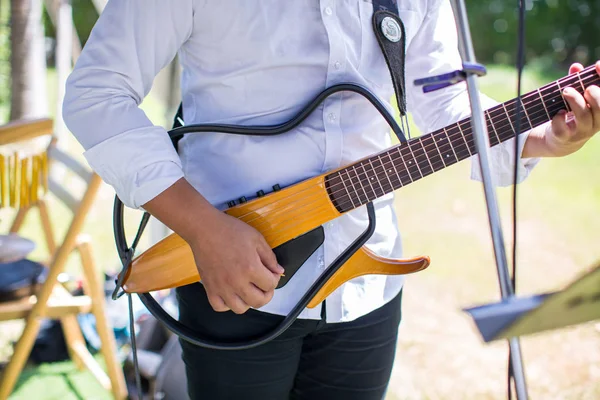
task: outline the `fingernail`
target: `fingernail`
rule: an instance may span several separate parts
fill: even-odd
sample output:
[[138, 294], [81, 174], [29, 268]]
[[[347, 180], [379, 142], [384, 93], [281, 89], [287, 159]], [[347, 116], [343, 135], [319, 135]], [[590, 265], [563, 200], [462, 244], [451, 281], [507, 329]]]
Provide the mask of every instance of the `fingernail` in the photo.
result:
[[278, 272], [282, 274], [286, 271], [285, 270], [282, 266], [278, 264]]
[[568, 94], [572, 92], [572, 89], [569, 87], [568, 87], [564, 89], [563, 92], [564, 94]]

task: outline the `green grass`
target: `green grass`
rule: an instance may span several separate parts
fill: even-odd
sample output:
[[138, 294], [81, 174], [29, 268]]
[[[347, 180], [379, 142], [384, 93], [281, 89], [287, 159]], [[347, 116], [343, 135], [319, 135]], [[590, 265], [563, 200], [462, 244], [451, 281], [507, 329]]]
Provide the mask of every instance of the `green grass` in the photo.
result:
[[[52, 399], [61, 400], [107, 400], [112, 399], [110, 393], [101, 386], [89, 372], [85, 371], [77, 371], [72, 362], [66, 361], [49, 364], [44, 364], [36, 368], [28, 368], [23, 372], [15, 389], [13, 395], [9, 398], [12, 400]], [[96, 357], [100, 364], [104, 365], [101, 357]]]
[[[503, 372], [505, 352], [495, 353], [499, 346], [482, 346], [460, 312], [460, 308], [500, 298], [481, 184], [469, 180], [469, 162], [463, 162], [397, 192], [397, 206], [406, 255], [428, 254], [433, 264], [425, 271], [409, 278], [406, 293], [405, 319], [401, 331], [396, 371], [391, 382], [389, 399], [488, 398], [503, 398], [503, 377], [491, 371]], [[570, 281], [587, 266], [600, 259], [600, 212], [600, 164], [597, 160], [600, 153], [600, 138], [594, 138], [583, 150], [567, 158], [542, 160], [526, 182], [519, 187], [519, 293], [555, 290]], [[535, 398], [600, 398], [600, 388], [593, 385], [592, 366], [599, 362], [593, 350], [599, 348], [600, 340], [585, 328], [524, 340], [527, 361], [532, 369], [544, 364], [543, 373], [530, 378], [530, 388]], [[26, 369], [11, 400], [33, 398], [37, 399], [104, 398], [105, 394], [87, 372], [77, 372], [71, 362]], [[106, 185], [102, 190], [84, 228], [93, 239], [96, 260], [101, 268], [112, 271], [118, 266], [110, 223], [113, 193]], [[488, 76], [479, 80], [482, 91], [500, 101], [516, 97], [515, 71], [504, 67], [490, 67]], [[498, 192], [506, 242], [510, 244], [512, 188], [502, 188]], [[534, 89], [556, 77], [544, 77], [532, 71], [525, 74], [524, 91]], [[150, 100], [143, 105], [157, 123], [163, 123], [160, 104]], [[39, 240], [36, 217], [27, 219], [24, 233]], [[68, 216], [66, 210], [56, 207], [52, 217], [65, 229]], [[472, 382], [486, 382], [491, 380], [499, 385], [477, 392], [469, 391]], [[559, 361], [554, 364], [542, 361], [549, 348]], [[460, 360], [466, 357], [468, 365], [457, 370], [448, 360]], [[80, 152], [79, 146], [70, 139], [69, 147], [75, 154]], [[69, 270], [75, 274], [78, 270], [76, 259], [70, 261]], [[0, 228], [6, 230], [9, 218], [2, 218]], [[415, 387], [414, 396], [407, 394], [411, 385]], [[454, 334], [453, 330], [464, 325], [464, 330]], [[402, 374], [404, 362], [410, 374]], [[35, 252], [42, 257], [43, 247]], [[136, 214], [129, 219], [131, 228]], [[464, 351], [475, 351], [468, 357]], [[470, 340], [468, 348], [461, 344]]]

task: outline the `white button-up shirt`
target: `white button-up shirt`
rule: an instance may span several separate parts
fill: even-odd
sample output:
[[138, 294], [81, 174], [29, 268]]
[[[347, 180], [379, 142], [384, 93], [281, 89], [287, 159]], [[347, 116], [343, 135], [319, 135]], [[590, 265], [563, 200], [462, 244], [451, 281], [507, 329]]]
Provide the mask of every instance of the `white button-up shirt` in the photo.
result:
[[[86, 150], [84, 154], [93, 169], [113, 188], [128, 207], [140, 207], [183, 176], [216, 207], [224, 210], [228, 201], [244, 196], [250, 198], [278, 183], [281, 188], [312, 177], [390, 147], [389, 127], [370, 104], [357, 94], [343, 93], [328, 98], [302, 125], [287, 133], [273, 137], [244, 136], [215, 133], [188, 134], [179, 144], [179, 153], [174, 149], [164, 128], [152, 124], [138, 106], [151, 88], [155, 75], [177, 55], [183, 68], [181, 84], [185, 124], [220, 123], [247, 125], [266, 125], [282, 123], [298, 113], [309, 100], [329, 86], [347, 81], [370, 88], [392, 112], [393, 90], [390, 75], [372, 28], [373, 3], [364, 0], [232, 1], [182, 0], [110, 0], [98, 21], [68, 81], [64, 106], [64, 121]], [[457, 50], [456, 29], [450, 4], [445, 0], [399, 1], [399, 13], [406, 31], [406, 75], [408, 108], [421, 132], [430, 132], [459, 120], [470, 112], [464, 84], [425, 94], [412, 83], [415, 79], [458, 69], [462, 64]], [[362, 232], [368, 223], [364, 206], [325, 225], [325, 242], [262, 310], [279, 314], [287, 314], [323, 270]], [[379, 307], [400, 292], [403, 276], [369, 276], [352, 279], [326, 298], [327, 321], [350, 321]], [[391, 194], [376, 201], [377, 229], [367, 245], [382, 257], [402, 257], [401, 241]], [[491, 156], [497, 185], [512, 184], [513, 144], [511, 140], [494, 148]], [[536, 160], [519, 160], [521, 180], [526, 177]], [[299, 318], [320, 318], [321, 307], [305, 310]], [[473, 163], [473, 178], [477, 178], [477, 162]], [[485, 106], [494, 104], [485, 98]]]

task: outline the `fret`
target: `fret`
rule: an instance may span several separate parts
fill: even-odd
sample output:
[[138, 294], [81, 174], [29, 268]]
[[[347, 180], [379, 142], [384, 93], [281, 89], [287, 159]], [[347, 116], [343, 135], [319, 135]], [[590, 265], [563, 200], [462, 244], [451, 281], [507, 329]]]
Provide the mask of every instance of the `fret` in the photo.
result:
[[370, 157], [368, 160], [371, 167], [372, 168], [374, 177], [372, 177], [372, 180], [376, 180], [378, 184], [381, 191], [381, 194], [377, 195], [380, 196], [385, 195], [386, 191], [383, 187], [379, 179], [379, 175], [376, 171], [376, 169]]
[[[459, 159], [455, 151], [449, 136], [445, 127], [442, 131], [443, 131], [446, 137], [448, 145], [449, 148], [451, 149], [454, 156], [455, 162], [457, 162], [460, 160]], [[445, 154], [445, 158], [447, 162], [449, 158], [449, 154]], [[447, 151], [444, 146], [444, 152], [446, 152]]]
[[559, 85], [557, 91], [554, 85], [547, 87], [543, 88], [542, 93], [544, 97], [544, 103], [548, 113], [551, 117], [555, 116], [558, 111], [565, 109], [566, 107], [561, 90]]
[[350, 174], [350, 168], [347, 168], [343, 171], [345, 171], [348, 178], [349, 183], [353, 190], [356, 196], [357, 203], [360, 204], [364, 204], [363, 199], [364, 197], [366, 200], [366, 192], [361, 198], [361, 193], [358, 191], [356, 186], [354, 182], [354, 180]]
[[[423, 146], [427, 149], [426, 152], [427, 155], [433, 170], [435, 172], [442, 169], [446, 166], [433, 135], [429, 134], [422, 137]], [[426, 141], [431, 143], [425, 143]]]
[[556, 81], [556, 83], [559, 89], [560, 99], [562, 100], [561, 105], [563, 105], [569, 111], [571, 111], [570, 107], [568, 103], [565, 99], [564, 97], [563, 90], [568, 86], [562, 87], [561, 88], [560, 81]]
[[541, 100], [539, 100], [543, 107], [546, 113], [548, 120], [552, 119], [552, 117], [548, 111], [548, 110], [546, 107], [544, 99], [539, 88], [537, 90], [538, 95], [540, 99]]
[[[519, 125], [520, 133], [530, 129], [533, 126], [529, 122], [528, 118], [524, 111], [524, 107], [521, 108]], [[505, 104], [505, 110], [507, 110], [508, 114], [511, 118], [510, 117], [511, 122], [516, 121], [517, 102], [516, 99], [506, 103]], [[514, 132], [516, 128], [516, 125], [510, 125], [513, 126], [513, 132], [510, 137], [514, 136]]]
[[408, 166], [406, 162], [403, 157], [400, 147], [397, 147], [396, 149], [400, 159], [401, 160], [404, 167], [404, 171], [408, 172], [407, 173], [408, 178], [410, 179], [410, 183], [414, 182], [414, 180], [409, 171]]
[[[529, 124], [528, 128], [526, 129], [530, 129], [534, 126], [532, 123], [528, 113], [527, 114], [527, 109], [524, 103], [523, 99], [522, 98], [520, 102], [521, 108], [521, 114], [524, 114]], [[516, 107], [517, 101], [515, 104], [515, 109]]]
[[[394, 190], [396, 188], [395, 187], [390, 178], [390, 173], [391, 175], [392, 170], [387, 170], [381, 158], [381, 155], [377, 155], [377, 157], [382, 167], [383, 171], [384, 174], [388, 181], [390, 185], [390, 190]], [[391, 162], [391, 163], [393, 167], [393, 162]], [[389, 157], [389, 153], [388, 151], [388, 155]], [[391, 156], [390, 159], [391, 161]]]
[[339, 172], [340, 181], [341, 181], [347, 194], [349, 199], [352, 204], [352, 207], [355, 208], [357, 207], [349, 190], [342, 175], [342, 172], [345, 170], [343, 170]]
[[419, 160], [416, 158], [412, 148], [412, 142], [410, 141], [406, 143], [406, 149], [407, 147], [410, 154], [410, 158], [408, 159], [409, 169], [412, 174], [413, 170], [410, 169], [416, 167], [417, 170], [420, 176], [418, 179], [423, 177], [425, 176], [422, 171], [419, 165]]
[[[417, 178], [413, 177], [413, 171], [415, 171], [415, 166], [414, 162], [409, 159], [408, 163], [406, 160], [403, 153], [402, 152], [406, 147], [407, 143], [405, 143], [397, 149], [401, 159], [404, 165], [405, 169], [408, 173], [408, 175], [412, 183], [413, 182], [421, 177], [417, 175], [415, 175], [416, 177]], [[420, 171], [416, 170], [417, 174]]]
[[[399, 174], [394, 161], [391, 155], [392, 152], [388, 150], [387, 154], [396, 176], [397, 176], [399, 183], [399, 185], [393, 187], [397, 188], [405, 185], [400, 174]], [[408, 184], [412, 182], [413, 181], [411, 179], [411, 182], [405, 183]], [[410, 180], [410, 175], [409, 178]]]
[[[370, 188], [372, 195], [367, 194], [367, 198], [368, 200], [372, 200], [376, 198], [377, 196], [376, 192], [371, 183], [372, 178], [372, 174], [368, 174], [370, 173], [366, 170], [364, 162], [360, 161], [357, 165], [361, 167], [364, 173], [364, 179], [359, 177], [359, 180], [361, 187], [369, 189]], [[366, 183], [363, 182], [366, 181]]]
[[551, 119], [543, 101], [541, 101], [539, 95], [534, 97], [533, 92], [529, 102], [526, 102], [524, 106], [530, 112], [528, 113], [529, 119], [529, 123], [531, 127], [534, 127], [541, 124], [546, 122]]
[[431, 134], [430, 136], [431, 140], [435, 146], [437, 151], [439, 155], [440, 160], [442, 161], [442, 165], [445, 167], [447, 167], [444, 157], [439, 147], [437, 142], [438, 142], [435, 137], [435, 134]]
[[488, 110], [488, 114], [491, 122], [494, 127], [494, 130], [497, 134], [499, 138], [500, 142], [506, 140], [505, 134], [507, 130], [510, 130], [510, 124], [507, 123], [506, 119], [506, 115], [501, 104]]
[[486, 120], [488, 127], [488, 132], [492, 131], [497, 139], [497, 143], [494, 143], [491, 139], [493, 138], [490, 138], [490, 143], [493, 145], [501, 143], [500, 137], [499, 137], [494, 125], [493, 121], [491, 119], [490, 115], [489, 110], [484, 112], [484, 115], [486, 115]]
[[[374, 198], [374, 191], [372, 196], [369, 196], [363, 184], [359, 174], [356, 168], [358, 164], [356, 164], [352, 166], [352, 170], [354, 173], [356, 179], [356, 183], [355, 186], [360, 186], [364, 195], [362, 196], [361, 196], [359, 191], [357, 191], [361, 205], [366, 203], [373, 198]], [[354, 181], [354, 177], [352, 180]]]
[[560, 110], [564, 108], [563, 102], [557, 100], [562, 99], [560, 92], [553, 88], [548, 87], [540, 89], [543, 99], [544, 106], [551, 118]]
[[[471, 148], [473, 140], [470, 119], [464, 119], [456, 124], [440, 129], [432, 133], [406, 143], [400, 144], [386, 151], [349, 166], [326, 177], [325, 184], [334, 206], [341, 212], [346, 212], [367, 202], [415, 181], [436, 171], [451, 165], [476, 153], [475, 147]], [[585, 84], [600, 84], [600, 79], [597, 75], [594, 68], [590, 67], [586, 71], [548, 84], [521, 97], [523, 103], [520, 113], [519, 127], [522, 132], [551, 119], [560, 109], [569, 109], [562, 93], [563, 87], [570, 86], [576, 90], [585, 88]], [[515, 136], [515, 127], [513, 121], [516, 115], [517, 98], [483, 111], [487, 125], [490, 143], [493, 146]]]
[[423, 147], [424, 156], [427, 160], [431, 169], [431, 173], [435, 172], [435, 169], [430, 159], [428, 152], [424, 144], [425, 139], [426, 141], [427, 136], [424, 136], [419, 139], [419, 143], [420, 142], [422, 149]]
[[509, 137], [513, 137], [515, 134], [515, 129], [513, 125], [509, 114], [506, 107], [506, 103], [502, 103], [502, 107], [504, 111], [505, 115], [505, 117], [509, 123], [511, 131], [509, 133]]
[[549, 101], [547, 104], [547, 108], [551, 116], [556, 116], [557, 112], [564, 109], [568, 109], [563, 97], [562, 98], [562, 94], [558, 94], [554, 93], [552, 97], [548, 99]]
[[461, 122], [460, 121], [456, 124], [465, 143], [467, 150], [468, 151], [470, 156], [473, 154], [468, 143], [461, 126]]
[[433, 173], [433, 169], [427, 158], [427, 155], [423, 146], [422, 147], [421, 138], [418, 138], [408, 142], [408, 146], [412, 153], [415, 159], [418, 168], [422, 176], [427, 176]]
[[585, 86], [582, 80], [581, 75], [582, 74], [577, 74], [578, 79], [582, 89], [583, 90], [579, 93], [583, 94], [585, 91]]
[[457, 160], [461, 160], [467, 158], [471, 155], [466, 143], [463, 139], [460, 131], [457, 124], [455, 124], [445, 131], [450, 139], [451, 146], [457, 158]]

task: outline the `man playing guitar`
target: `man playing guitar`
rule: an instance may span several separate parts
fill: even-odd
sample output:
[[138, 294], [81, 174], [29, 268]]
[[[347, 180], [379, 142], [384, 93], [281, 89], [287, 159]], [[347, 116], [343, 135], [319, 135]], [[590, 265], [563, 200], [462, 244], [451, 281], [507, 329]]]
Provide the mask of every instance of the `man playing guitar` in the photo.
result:
[[[278, 184], [283, 188], [391, 147], [388, 126], [361, 96], [345, 92], [330, 97], [299, 126], [282, 135], [266, 137], [205, 133], [186, 135], [174, 149], [165, 129], [153, 125], [138, 106], [149, 91], [157, 73], [177, 55], [182, 66], [182, 98], [185, 123], [223, 123], [248, 126], [279, 124], [291, 118], [316, 94], [337, 83], [352, 82], [369, 89], [391, 109], [392, 80], [370, 24], [374, 6], [369, 0], [228, 1], [184, 0], [110, 0], [101, 15], [67, 83], [64, 111], [66, 124], [86, 150], [85, 155], [92, 168], [113, 188], [128, 207], [145, 209], [182, 237], [191, 247], [202, 282], [177, 288], [181, 321], [208, 336], [230, 341], [263, 333], [283, 318], [325, 267], [361, 233], [367, 221], [364, 209], [354, 210], [324, 225], [325, 241], [284, 287], [275, 290], [283, 271], [269, 245], [255, 228], [222, 212], [233, 199], [255, 197], [257, 192]], [[269, 343], [252, 349], [226, 352], [198, 347], [181, 341], [191, 399], [382, 399], [391, 374], [401, 313], [402, 276], [367, 275], [343, 284], [315, 309], [306, 309], [286, 332]], [[415, 79], [461, 69], [452, 10], [447, 0], [397, 1], [406, 42], [406, 92], [408, 108], [421, 132], [432, 132], [467, 116], [470, 111], [465, 85], [459, 84], [426, 94], [412, 84]], [[563, 157], [580, 149], [600, 128], [600, 88], [590, 84], [582, 94], [568, 87], [562, 94], [572, 113], [560, 112], [551, 121], [521, 135], [519, 160], [513, 160], [514, 138], [490, 149], [497, 185], [511, 185], [514, 162], [518, 163], [519, 181], [525, 179], [540, 157]], [[376, 200], [377, 229], [367, 244], [375, 253], [389, 257], [400, 257], [403, 251], [391, 194]], [[472, 178], [478, 178], [477, 157], [472, 157]], [[569, 74], [583, 70], [580, 64], [573, 64]], [[484, 97], [485, 108], [497, 103]], [[600, 61], [595, 68], [600, 75]]]

